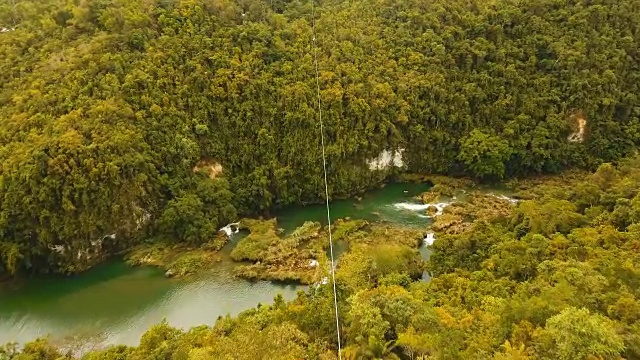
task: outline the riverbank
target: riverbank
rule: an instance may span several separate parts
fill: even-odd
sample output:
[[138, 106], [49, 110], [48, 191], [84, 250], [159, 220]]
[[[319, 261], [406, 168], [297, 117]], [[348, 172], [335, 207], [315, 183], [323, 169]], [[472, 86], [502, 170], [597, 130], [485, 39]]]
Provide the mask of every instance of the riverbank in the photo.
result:
[[[194, 272], [189, 269], [191, 263], [197, 268], [208, 268], [217, 261], [216, 257], [211, 255], [224, 246], [227, 240], [224, 236], [217, 236], [211, 241], [203, 245], [205, 252], [185, 259], [183, 263], [172, 264], [176, 259], [173, 253], [193, 252], [201, 246], [181, 246], [179, 240], [156, 239], [144, 241], [137, 245], [115, 248], [108, 254], [102, 254], [101, 261], [95, 263], [84, 271], [111, 259], [123, 256], [130, 258], [132, 265], [145, 265], [158, 266], [168, 271], [175, 265], [175, 273], [179, 274], [183, 272], [187, 275]], [[428, 184], [410, 183], [399, 183], [391, 181], [381, 183], [368, 191], [360, 191], [353, 198], [343, 198], [332, 200], [332, 214], [334, 219], [352, 216], [356, 218], [362, 217], [371, 220], [379, 219], [384, 220], [396, 221], [395, 216], [389, 212], [369, 211], [370, 207], [376, 207], [375, 201], [372, 203], [367, 195], [373, 192], [380, 193], [383, 198], [397, 195], [399, 189], [407, 190], [412, 194], [419, 193], [428, 187]], [[307, 214], [316, 221], [325, 224], [324, 203], [320, 202], [316, 204], [298, 205], [288, 206], [277, 211], [273, 214], [278, 218], [279, 227], [283, 229], [285, 234], [294, 230], [307, 220], [300, 218], [297, 214]], [[13, 286], [12, 282], [17, 278], [9, 276], [0, 281], [0, 286]], [[29, 274], [21, 273], [16, 275], [26, 278], [48, 275], [42, 274]], [[152, 257], [145, 259], [148, 254]], [[353, 201], [358, 198], [361, 201]], [[299, 213], [299, 209], [305, 210]]]
[[[49, 291], [48, 280], [31, 282], [38, 289], [9, 293], [0, 300], [0, 320], [6, 327], [0, 329], [0, 342], [16, 340], [22, 343], [50, 333], [76, 337], [80, 334], [91, 334], [97, 345], [124, 344], [135, 345], [145, 330], [165, 318], [174, 326], [187, 328], [205, 323], [212, 324], [218, 316], [233, 315], [262, 303], [270, 303], [279, 292], [288, 300], [295, 299], [297, 291], [307, 289], [298, 283], [323, 283], [328, 274], [326, 223], [326, 209], [320, 205], [284, 209], [275, 220], [239, 220], [243, 230], [229, 238], [221, 249], [219, 239], [206, 250], [183, 247], [151, 247], [145, 250], [138, 249], [136, 258], [156, 267], [140, 266], [132, 268], [128, 264], [107, 265], [73, 277], [57, 279], [49, 285], [67, 289], [63, 291]], [[445, 237], [472, 231], [472, 225], [482, 219], [491, 221], [505, 214], [505, 209], [511, 214], [515, 205], [506, 195], [517, 197], [540, 193], [539, 187], [545, 184], [563, 184], [559, 179], [548, 179], [525, 185], [488, 188], [477, 184], [470, 186], [468, 180], [442, 178], [435, 182], [431, 176], [429, 183], [395, 183], [365, 194], [359, 199], [331, 202], [332, 218], [352, 218], [334, 221], [333, 234], [339, 269], [343, 269], [339, 279], [352, 290], [372, 280], [388, 284], [406, 284], [417, 278], [430, 279], [421, 260], [431, 256], [430, 243], [449, 240]], [[172, 280], [165, 277], [167, 269], [186, 262], [188, 271], [178, 271]], [[434, 213], [428, 211], [430, 204], [440, 204], [442, 210]], [[404, 269], [408, 277], [398, 276], [393, 269]], [[384, 264], [385, 270], [370, 264]], [[58, 337], [56, 344], [62, 344], [66, 341]], [[236, 262], [231, 255], [236, 250]], [[41, 292], [51, 296], [42, 297]]]
[[[323, 204], [283, 209], [274, 220], [240, 219], [241, 231], [228, 239], [225, 234], [202, 249], [167, 245], [139, 248], [129, 253], [129, 262], [141, 265], [132, 268], [124, 263], [102, 265], [95, 269], [69, 278], [59, 277], [52, 282], [66, 291], [51, 291], [50, 296], [42, 296], [39, 292], [49, 293], [48, 278], [25, 284], [27, 292], [17, 289], [0, 298], [0, 319], [7, 327], [0, 330], [6, 334], [0, 342], [16, 340], [22, 343], [47, 334], [94, 334], [98, 344], [137, 344], [140, 336], [146, 329], [166, 317], [171, 325], [186, 328], [205, 323], [212, 324], [219, 315], [234, 314], [253, 307], [259, 302], [270, 303], [276, 294], [283, 292], [285, 299], [294, 299], [297, 291], [307, 288], [298, 284], [323, 283], [328, 276], [326, 210]], [[440, 183], [392, 183], [368, 193], [359, 198], [332, 202], [334, 250], [339, 266], [354, 272], [347, 281], [352, 287], [374, 275], [384, 282], [409, 282], [372, 269], [362, 278], [363, 264], [388, 263], [391, 258], [405, 259], [400, 267], [410, 269], [411, 277], [429, 278], [420, 260], [430, 257], [429, 240], [422, 240], [432, 230], [438, 239], [447, 233], [434, 229], [434, 225], [442, 223], [458, 205], [446, 197], [434, 201], [447, 203], [441, 215], [427, 214], [422, 195], [439, 189]], [[168, 280], [165, 276], [168, 269], [174, 269], [174, 277]], [[89, 303], [101, 304], [106, 308], [100, 309]], [[475, 186], [479, 192], [486, 191], [480, 186]], [[448, 185], [458, 191], [466, 189]], [[29, 290], [32, 286], [39, 287], [38, 291]], [[250, 227], [256, 235], [251, 237]], [[236, 259], [231, 258], [235, 249]]]
[[[326, 244], [322, 244], [325, 229], [321, 225], [326, 222], [323, 203], [299, 207], [288, 207], [277, 214], [277, 223], [261, 229], [256, 219], [242, 219], [241, 224], [245, 232], [234, 239], [241, 245], [231, 249], [231, 253], [221, 254], [220, 250], [229, 242], [229, 235], [221, 232], [211, 241], [196, 247], [168, 241], [149, 241], [134, 247], [123, 254], [126, 262], [132, 266], [152, 266], [162, 269], [167, 277], [184, 277], [211, 270], [230, 257], [238, 265], [234, 272], [236, 276], [251, 280], [296, 281], [306, 284], [317, 282], [321, 277], [315, 269], [318, 263], [326, 258]], [[403, 219], [396, 212], [386, 209], [374, 209], [367, 192], [352, 199], [343, 199], [332, 202], [332, 216], [335, 220], [340, 217], [360, 219], [374, 222], [379, 221], [412, 226], [419, 223], [424, 227], [430, 222], [434, 231], [448, 231], [465, 226], [460, 222], [470, 211], [461, 210], [463, 202], [457, 201], [468, 197], [467, 192], [472, 189], [480, 189], [481, 185], [468, 178], [455, 178], [438, 175], [414, 174], [402, 174], [396, 177], [397, 182], [383, 183], [373, 192], [384, 198], [392, 194], [433, 206], [423, 212], [400, 208], [407, 217]], [[305, 225], [311, 226], [312, 237], [307, 238], [304, 222], [308, 222], [298, 214], [316, 219]], [[475, 205], [487, 204], [487, 200], [499, 201], [486, 196], [481, 200], [477, 199], [478, 192], [472, 196]], [[341, 229], [337, 228], [334, 237], [340, 238]], [[242, 255], [243, 250], [257, 253]], [[306, 243], [301, 245], [294, 242], [301, 240]], [[444, 206], [449, 207], [443, 213]], [[313, 244], [312, 238], [318, 240]], [[291, 238], [292, 233], [298, 234]]]
[[[56, 343], [63, 343], [66, 337], [81, 334], [95, 334], [95, 343], [100, 346], [116, 344], [136, 345], [144, 331], [164, 318], [173, 326], [187, 328], [203, 324], [212, 324], [218, 316], [233, 315], [262, 303], [271, 303], [278, 293], [283, 293], [285, 300], [294, 299], [298, 290], [307, 290], [306, 286], [290, 283], [255, 280], [249, 281], [237, 276], [236, 268], [254, 264], [250, 262], [236, 262], [231, 259], [231, 252], [248, 233], [245, 229], [232, 236], [220, 250], [205, 265], [182, 277], [165, 278], [166, 267], [130, 266], [123, 262], [110, 261], [86, 272], [72, 276], [38, 276], [0, 295], [0, 343], [15, 341], [24, 343], [49, 334], [54, 336]], [[396, 204], [417, 201], [413, 198], [428, 189], [428, 185], [412, 183], [403, 184], [393, 183], [382, 188], [363, 194], [360, 200], [354, 199], [331, 202], [332, 217], [336, 219], [350, 217], [355, 221], [361, 219], [367, 223], [380, 221], [412, 229], [425, 229], [430, 220], [419, 212], [400, 209]], [[323, 230], [326, 226], [326, 210], [323, 204], [309, 206], [289, 207], [276, 214], [279, 239], [290, 237], [294, 230], [308, 222], [320, 224]], [[329, 271], [323, 262], [328, 241], [322, 232], [316, 241], [323, 242], [324, 253], [317, 251], [318, 269]], [[341, 240], [334, 244], [335, 255], [339, 256], [349, 249]], [[176, 254], [166, 247], [163, 264], [171, 264], [176, 258]], [[340, 221], [335, 221], [334, 233], [339, 238], [350, 230], [339, 227]], [[187, 253], [195, 249], [184, 248]]]
[[[509, 188], [489, 189], [479, 186], [470, 189], [451, 186], [446, 193], [437, 187], [411, 194], [397, 187], [394, 200], [369, 211], [378, 213], [377, 220], [352, 219], [335, 222], [334, 237], [347, 245], [336, 266], [337, 300], [333, 299], [329, 278], [296, 294], [278, 295], [257, 308], [256, 283], [274, 287], [274, 282], [249, 282], [230, 276], [229, 269], [216, 280], [190, 281], [178, 295], [172, 295], [131, 316], [129, 328], [149, 324], [139, 347], [115, 347], [94, 352], [92, 359], [147, 358], [161, 348], [161, 356], [199, 359], [222, 358], [232, 353], [247, 359], [269, 352], [267, 358], [278, 358], [288, 351], [281, 344], [296, 347], [295, 358], [335, 359], [334, 305], [336, 300], [345, 341], [344, 358], [363, 349], [398, 355], [457, 354], [466, 358], [478, 353], [505, 355], [513, 348], [500, 345], [514, 342], [519, 349], [537, 357], [567, 352], [556, 344], [558, 331], [577, 342], [582, 339], [571, 325], [577, 321], [591, 325], [590, 333], [597, 335], [581, 346], [588, 349], [594, 341], [615, 346], [616, 357], [635, 358], [638, 330], [636, 305], [640, 294], [636, 285], [640, 280], [638, 182], [640, 178], [640, 161], [630, 162], [617, 168], [603, 164], [596, 173], [586, 176], [561, 176], [519, 183]], [[302, 231], [281, 231], [277, 220], [256, 220], [246, 226], [252, 233], [224, 247], [229, 256], [238, 247], [237, 259], [250, 260], [255, 264], [273, 256], [311, 248], [325, 228], [311, 216], [303, 216]], [[112, 302], [129, 303], [125, 297], [134, 295], [137, 287], [148, 290], [149, 277], [142, 277], [137, 283], [130, 278], [110, 293], [84, 288], [85, 296], [119, 296]], [[222, 317], [212, 321], [210, 311], [220, 315], [220, 308], [204, 309], [200, 308], [218, 300], [217, 306], [244, 304], [234, 296], [249, 298], [248, 305], [239, 317]], [[111, 330], [100, 329], [115, 344], [127, 343], [116, 337], [128, 331], [116, 326]], [[162, 324], [146, 323], [160, 314], [188, 311]], [[389, 223], [378, 219], [389, 210], [407, 222]], [[416, 247], [428, 241], [430, 256], [426, 263]], [[166, 279], [160, 273], [157, 284], [178, 284], [186, 279]], [[368, 198], [340, 205], [353, 210], [355, 204], [367, 204]], [[243, 287], [240, 293], [233, 293], [223, 282]], [[208, 296], [192, 303], [200, 291]], [[527, 336], [513, 338], [513, 329]], [[179, 324], [191, 314], [190, 325]], [[298, 238], [301, 248], [288, 244]], [[435, 231], [422, 240], [425, 229]], [[0, 298], [0, 321], [5, 307]], [[426, 269], [431, 279], [419, 275]], [[54, 313], [67, 315], [64, 307]], [[39, 342], [44, 348], [56, 343]], [[88, 300], [82, 304], [107, 303]], [[436, 343], [425, 342], [424, 338], [435, 339]], [[295, 291], [305, 289], [290, 284]], [[31, 316], [35, 307], [28, 305]], [[215, 269], [229, 263], [222, 261]]]
[[[127, 263], [132, 266], [152, 266], [164, 270], [166, 277], [184, 277], [213, 269], [230, 257], [239, 266], [233, 274], [251, 280], [298, 281], [307, 284], [318, 281], [318, 274], [314, 269], [317, 262], [322, 261], [322, 250], [327, 251], [326, 244], [310, 243], [303, 249], [293, 249], [291, 233], [295, 233], [306, 241], [305, 228], [306, 216], [317, 221], [306, 224], [314, 229], [312, 238], [323, 241], [321, 234], [326, 237], [324, 226], [326, 222], [323, 203], [308, 206], [286, 208], [277, 214], [277, 225], [268, 225], [272, 228], [267, 231], [256, 226], [259, 222], [255, 219], [243, 219], [242, 228], [245, 232], [234, 239], [241, 247], [231, 249], [231, 253], [221, 254], [220, 250], [229, 242], [228, 234], [221, 232], [211, 241], [196, 247], [168, 241], [146, 242], [121, 253]], [[420, 201], [424, 204], [439, 197], [449, 205], [455, 198], [454, 191], [459, 193], [479, 186], [473, 180], [465, 178], [455, 178], [437, 175], [413, 174], [402, 174], [396, 177], [397, 182], [381, 183], [374, 192], [378, 198], [399, 197]], [[423, 227], [432, 222], [436, 224], [436, 231], [452, 217], [449, 211], [434, 218], [432, 209], [428, 209], [424, 214], [411, 210], [401, 209], [404, 215], [398, 216], [397, 208], [390, 212], [388, 208], [377, 209], [371, 201], [371, 190], [351, 199], [343, 199], [332, 202], [332, 217], [340, 223], [338, 217], [387, 222], [394, 224], [413, 226], [420, 223]], [[256, 254], [240, 255], [246, 244], [251, 244]], [[20, 286], [10, 280], [2, 285], [6, 288]], [[334, 237], [339, 240], [343, 229], [336, 227]], [[270, 250], [275, 256], [265, 251], [270, 243], [280, 245], [279, 249], [272, 246]], [[454, 202], [453, 209], [461, 205]]]
[[127, 252], [124, 258], [127, 263], [132, 266], [151, 266], [163, 269], [166, 277], [182, 277], [194, 274], [200, 271], [210, 269], [222, 261], [222, 256], [217, 252], [227, 243], [226, 235], [220, 234], [218, 238], [211, 242], [206, 243], [199, 247], [192, 247], [180, 244], [160, 243], [146, 243], [138, 246]]

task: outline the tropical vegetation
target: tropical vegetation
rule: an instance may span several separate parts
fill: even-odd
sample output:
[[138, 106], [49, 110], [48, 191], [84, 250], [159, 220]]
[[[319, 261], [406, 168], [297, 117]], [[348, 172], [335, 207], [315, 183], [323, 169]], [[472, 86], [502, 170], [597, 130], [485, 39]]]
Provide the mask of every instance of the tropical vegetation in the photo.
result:
[[[357, 221], [339, 222], [334, 233], [349, 244], [348, 251], [340, 257], [335, 272], [343, 358], [350, 359], [640, 359], [640, 158], [632, 158], [617, 165], [603, 164], [592, 174], [549, 177], [512, 183], [518, 203], [501, 199], [500, 211], [483, 211], [479, 201], [470, 201], [463, 220], [466, 224], [455, 231], [437, 230], [429, 260], [424, 264], [417, 250], [420, 232]], [[337, 337], [331, 281], [325, 284], [317, 283], [288, 303], [279, 295], [271, 305], [260, 305], [235, 317], [221, 317], [213, 324], [180, 331], [163, 322], [148, 330], [137, 347], [117, 346], [85, 353], [81, 358], [89, 360], [137, 359], [337, 359]], [[25, 345], [23, 351], [7, 345], [0, 353], [0, 359], [23, 360], [62, 360], [75, 358], [43, 340]], [[283, 243], [270, 242], [256, 254], [277, 254], [288, 246], [291, 238]], [[459, 204], [446, 207], [442, 216], [459, 216], [467, 206]], [[255, 228], [268, 232], [269, 222], [252, 224]], [[308, 222], [306, 234], [314, 235], [318, 228]], [[329, 266], [325, 263], [316, 269], [328, 276]], [[484, 210], [496, 209], [497, 203], [486, 201]], [[421, 275], [425, 268], [431, 277], [427, 282]]]
[[[71, 273], [86, 269], [107, 256], [129, 248], [150, 237], [194, 245], [211, 241], [219, 227], [241, 215], [263, 214], [287, 204], [317, 202], [324, 197], [312, 43], [312, 3], [307, 0], [1, 0], [0, 9], [0, 273], [54, 272]], [[539, 0], [327, 1], [316, 3], [315, 11], [322, 108], [326, 127], [329, 192], [332, 198], [347, 196], [369, 188], [397, 170], [384, 168], [371, 170], [368, 162], [385, 151], [402, 154], [404, 171], [461, 174], [488, 180], [580, 167], [592, 168], [632, 153], [640, 140], [638, 2], [633, 0]]]
[[[181, 275], [216, 261], [212, 254], [225, 244], [217, 229], [241, 216], [264, 215], [282, 206], [322, 201], [324, 196], [312, 38], [317, 40], [321, 105], [326, 127], [329, 197], [351, 196], [402, 172], [466, 175], [482, 182], [527, 177], [511, 183], [517, 202], [473, 194], [467, 205], [450, 205], [431, 225], [436, 237], [426, 264], [416, 249], [422, 239], [413, 231], [347, 220], [336, 226], [334, 236], [350, 245], [337, 264], [335, 280], [344, 359], [640, 359], [640, 159], [635, 154], [640, 141], [640, 3], [635, 0], [368, 0], [312, 2], [305, 0], [0, 0], [0, 277], [37, 272], [78, 273], [109, 256], [128, 251], [131, 263], [166, 262]], [[21, 347], [11, 344], [0, 348], [1, 360], [232, 359], [337, 359], [337, 341], [332, 281], [323, 281], [287, 304], [281, 297], [234, 317], [221, 317], [216, 323], [182, 331], [162, 322], [150, 329], [136, 347], [117, 346], [81, 354], [66, 353], [43, 338]], [[328, 276], [322, 225], [309, 222], [293, 234], [281, 238], [274, 224], [257, 220], [246, 225], [251, 233], [232, 253], [234, 260], [251, 262], [237, 271], [243, 277], [311, 282]], [[440, 183], [421, 197], [425, 203], [456, 194], [456, 181]], [[371, 166], [371, 160], [388, 153], [402, 154], [402, 166]], [[316, 268], [302, 267], [316, 257], [320, 260]], [[187, 249], [184, 256], [174, 257], [171, 249]]]

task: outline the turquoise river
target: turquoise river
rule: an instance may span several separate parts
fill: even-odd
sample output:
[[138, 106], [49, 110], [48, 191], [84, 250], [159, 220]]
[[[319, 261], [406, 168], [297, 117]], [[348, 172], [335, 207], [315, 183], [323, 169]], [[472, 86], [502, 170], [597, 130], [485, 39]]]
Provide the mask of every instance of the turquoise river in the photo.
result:
[[[136, 345], [142, 335], [148, 328], [164, 319], [173, 326], [185, 328], [205, 324], [212, 325], [219, 316], [233, 315], [262, 303], [271, 303], [275, 295], [279, 293], [289, 300], [295, 298], [297, 291], [306, 290], [304, 286], [279, 284], [267, 282], [248, 282], [231, 276], [234, 264], [225, 260], [212, 272], [186, 279], [166, 279], [160, 270], [146, 267], [132, 268], [119, 261], [104, 264], [77, 276], [65, 278], [45, 277], [32, 280], [17, 288], [0, 292], [0, 343], [14, 341], [22, 343], [47, 335], [56, 344], [92, 344], [100, 346], [115, 344]], [[334, 201], [331, 205], [333, 219], [346, 217], [388, 221], [395, 223], [426, 228], [430, 221], [413, 198], [429, 187], [423, 184], [390, 184], [383, 188], [365, 194], [361, 199]], [[308, 220], [326, 222], [325, 206], [320, 205], [287, 208], [275, 214], [280, 227], [289, 232]], [[239, 238], [237, 234], [222, 251], [223, 256], [228, 255]], [[424, 247], [421, 251], [426, 257], [429, 251]]]

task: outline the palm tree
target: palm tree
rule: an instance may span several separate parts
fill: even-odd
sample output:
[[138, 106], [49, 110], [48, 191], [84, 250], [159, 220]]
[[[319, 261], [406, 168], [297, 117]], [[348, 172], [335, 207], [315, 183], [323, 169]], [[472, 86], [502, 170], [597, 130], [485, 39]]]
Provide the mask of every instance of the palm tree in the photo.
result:
[[346, 347], [343, 351], [343, 356], [345, 360], [359, 360], [363, 359], [372, 360], [400, 360], [399, 356], [392, 351], [396, 348], [395, 340], [387, 341], [370, 337], [368, 342], [365, 346], [353, 345]]

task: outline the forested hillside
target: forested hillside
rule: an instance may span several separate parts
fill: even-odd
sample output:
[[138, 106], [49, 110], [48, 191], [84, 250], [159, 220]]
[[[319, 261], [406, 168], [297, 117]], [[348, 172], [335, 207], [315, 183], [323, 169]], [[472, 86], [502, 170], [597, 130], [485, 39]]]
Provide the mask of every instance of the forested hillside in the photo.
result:
[[[307, 1], [267, 0], [0, 0], [0, 274], [32, 269], [70, 272], [82, 270], [106, 252], [127, 246], [144, 227], [172, 241], [206, 242], [221, 224], [235, 219], [236, 214], [261, 212], [291, 203], [318, 201], [323, 192], [311, 44], [311, 3]], [[332, 1], [318, 2], [317, 31], [322, 104], [327, 130], [329, 185], [332, 196], [346, 196], [382, 180], [390, 170], [371, 171], [366, 163], [384, 150], [402, 150], [407, 171], [454, 173], [492, 179], [580, 166], [594, 167], [632, 152], [640, 139], [638, 96], [640, 84], [640, 4], [635, 0], [376, 0]]]

